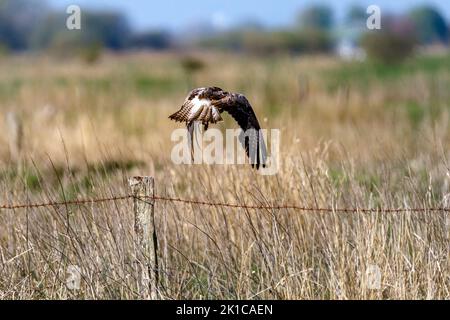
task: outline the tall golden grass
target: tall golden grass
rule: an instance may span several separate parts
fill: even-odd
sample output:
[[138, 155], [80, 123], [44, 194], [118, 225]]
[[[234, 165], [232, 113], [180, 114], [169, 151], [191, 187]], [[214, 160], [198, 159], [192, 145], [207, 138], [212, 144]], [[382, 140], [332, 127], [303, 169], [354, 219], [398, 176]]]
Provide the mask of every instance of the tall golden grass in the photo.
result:
[[[270, 58], [198, 53], [205, 66], [193, 75], [186, 74], [180, 55], [166, 54], [106, 55], [98, 64], [86, 65], [76, 60], [55, 61], [46, 57], [2, 57], [0, 82], [0, 203], [27, 203], [101, 197], [128, 193], [126, 179], [136, 174], [155, 176], [157, 194], [199, 200], [254, 204], [295, 204], [314, 207], [345, 208], [411, 208], [448, 207], [450, 196], [449, 151], [450, 71], [446, 67], [448, 58], [425, 58], [392, 72], [382, 69], [366, 70], [364, 65], [346, 64], [329, 57], [282, 57]], [[450, 217], [446, 212], [362, 213], [300, 212], [292, 209], [264, 210], [213, 207], [158, 201], [156, 205], [162, 298], [225, 299], [450, 299], [449, 264]], [[0, 211], [0, 299], [139, 299], [138, 257], [130, 200], [94, 204]], [[244, 93], [253, 105], [263, 127], [281, 129], [281, 168], [275, 176], [260, 176], [248, 166], [174, 165], [170, 159], [170, 134], [177, 125], [166, 118], [179, 107], [191, 86], [213, 85]], [[22, 120], [24, 141], [19, 162], [11, 159], [5, 116], [8, 110], [14, 110]], [[77, 265], [82, 275], [80, 290], [67, 288], [67, 267]], [[380, 269], [381, 285], [377, 290], [368, 286], [367, 271], [374, 265]], [[228, 118], [219, 128], [236, 127]]]

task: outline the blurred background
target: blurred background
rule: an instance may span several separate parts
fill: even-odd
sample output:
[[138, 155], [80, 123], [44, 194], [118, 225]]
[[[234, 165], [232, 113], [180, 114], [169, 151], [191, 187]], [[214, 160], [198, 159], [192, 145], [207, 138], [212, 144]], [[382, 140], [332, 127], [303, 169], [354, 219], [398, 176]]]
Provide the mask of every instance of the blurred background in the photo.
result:
[[[281, 1], [275, 5], [270, 1], [240, 1], [214, 2], [203, 0], [192, 3], [176, 1], [158, 3], [145, 1], [107, 1], [103, 0], [85, 1], [51, 0], [0, 0], [0, 49], [3, 54], [35, 51], [45, 51], [60, 55], [81, 54], [88, 62], [96, 60], [104, 49], [123, 52], [129, 50], [183, 50], [194, 47], [198, 49], [221, 50], [264, 55], [282, 52], [296, 54], [315, 52], [336, 54], [344, 58], [356, 58], [363, 59], [366, 55], [387, 62], [397, 61], [411, 53], [416, 46], [442, 48], [448, 46], [449, 34], [450, 3], [443, 1], [402, 0], [398, 1], [379, 0], [374, 4], [380, 7], [382, 18], [382, 31], [370, 33], [366, 26], [367, 14], [366, 9], [373, 2], [348, 0], [337, 2], [331, 1]], [[72, 4], [80, 5], [82, 13], [82, 30], [77, 32], [67, 30], [65, 22], [67, 17], [66, 8]]]

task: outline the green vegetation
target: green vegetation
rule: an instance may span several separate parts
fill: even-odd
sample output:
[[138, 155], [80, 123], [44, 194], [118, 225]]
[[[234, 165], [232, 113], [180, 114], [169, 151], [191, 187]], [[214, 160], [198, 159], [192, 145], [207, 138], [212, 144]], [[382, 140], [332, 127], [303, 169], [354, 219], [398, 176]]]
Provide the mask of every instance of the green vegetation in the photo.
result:
[[431, 77], [435, 76], [441, 73], [446, 73], [450, 68], [450, 55], [442, 56], [423, 56], [409, 59], [403, 63], [390, 65], [368, 61], [369, 62], [354, 62], [344, 64], [330, 70], [325, 70], [324, 76], [328, 83], [330, 89], [336, 88], [341, 85], [348, 84], [364, 87], [375, 84], [376, 82], [397, 81], [419, 74], [424, 74]]

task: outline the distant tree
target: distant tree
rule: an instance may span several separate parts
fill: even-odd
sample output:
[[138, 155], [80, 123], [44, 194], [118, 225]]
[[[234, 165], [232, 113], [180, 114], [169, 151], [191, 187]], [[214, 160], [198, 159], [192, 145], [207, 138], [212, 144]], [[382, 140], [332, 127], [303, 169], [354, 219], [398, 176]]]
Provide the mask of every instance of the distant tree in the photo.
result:
[[333, 26], [334, 21], [333, 12], [331, 8], [327, 6], [323, 5], [316, 5], [308, 8], [301, 12], [298, 18], [298, 23], [302, 28], [311, 29], [330, 30]]
[[46, 13], [48, 8], [45, 1], [21, 0], [0, 0], [0, 43], [12, 50], [23, 50], [28, 48], [30, 43], [30, 36], [40, 22], [42, 18]]
[[406, 58], [410, 56], [414, 47], [414, 43], [411, 39], [403, 37], [397, 34], [382, 32], [375, 32], [377, 33], [367, 34], [362, 38], [362, 44], [369, 57], [375, 61], [385, 64], [393, 64], [401, 62]]
[[[51, 45], [55, 40], [58, 36], [58, 34], [62, 33], [64, 30], [62, 26], [65, 26], [65, 22], [66, 16], [62, 14], [48, 13], [42, 20], [38, 27], [34, 30], [31, 36], [31, 46], [36, 49], [40, 49], [45, 48]], [[75, 34], [75, 30], [72, 34]]]
[[305, 29], [307, 30], [293, 31], [285, 31], [273, 32], [271, 36], [273, 42], [279, 46], [279, 50], [283, 52], [298, 53], [300, 54], [305, 53], [330, 52], [334, 45], [333, 39], [328, 32], [316, 29]]
[[233, 30], [233, 31], [220, 34], [219, 35], [204, 37], [200, 39], [195, 42], [198, 46], [210, 49], [227, 50], [231, 50], [238, 51], [243, 50], [243, 40], [245, 33], [238, 30]]
[[121, 13], [111, 12], [85, 12], [82, 16], [83, 31], [82, 34], [83, 41], [90, 44], [95, 43], [100, 43], [105, 47], [116, 50], [125, 48], [128, 43], [131, 32], [126, 18]]
[[400, 17], [385, 17], [384, 20], [382, 29], [378, 31], [371, 31], [366, 33], [361, 40], [362, 45], [369, 58], [375, 61], [385, 64], [391, 64], [400, 63], [413, 54], [415, 46], [417, 42], [416, 36], [414, 32], [414, 27], [408, 19]]
[[414, 22], [416, 31], [418, 36], [418, 40], [423, 44], [430, 44], [436, 42], [448, 43], [449, 39], [449, 30], [446, 22], [444, 18], [437, 9], [429, 6], [424, 6], [413, 9], [409, 14], [410, 19]]
[[295, 54], [317, 52], [328, 52], [332, 50], [334, 44], [332, 39], [328, 32], [316, 29], [307, 29], [303, 30], [282, 30], [269, 32], [253, 31], [248, 31], [240, 32], [236, 31], [220, 35], [213, 38], [209, 38], [199, 42], [200, 46], [217, 49], [227, 49], [237, 51], [242, 51], [259, 55], [268, 55], [282, 53], [290, 53]]
[[171, 35], [167, 32], [162, 30], [156, 30], [152, 31], [149, 31], [132, 35], [130, 41], [129, 45], [134, 48], [149, 48], [158, 50], [165, 49], [169, 48], [172, 43]]
[[93, 47], [100, 46], [115, 50], [124, 49], [129, 43], [131, 33], [126, 19], [122, 14], [113, 12], [91, 12], [83, 11], [81, 18], [81, 30], [67, 30], [65, 23], [67, 15], [59, 13], [51, 13], [46, 16], [35, 30], [32, 41], [33, 45], [38, 48], [54, 47], [66, 50], [88, 47]]
[[349, 9], [346, 14], [345, 19], [345, 23], [350, 26], [361, 25], [365, 25], [368, 16], [364, 7], [358, 5], [354, 5], [349, 8]]

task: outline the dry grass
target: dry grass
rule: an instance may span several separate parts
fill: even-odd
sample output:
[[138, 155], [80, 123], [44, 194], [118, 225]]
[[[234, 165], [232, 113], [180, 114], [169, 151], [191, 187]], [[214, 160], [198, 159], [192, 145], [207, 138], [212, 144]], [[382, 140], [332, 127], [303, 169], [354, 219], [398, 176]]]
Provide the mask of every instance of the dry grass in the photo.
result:
[[[74, 61], [53, 61], [44, 57], [14, 57], [1, 61], [0, 92], [0, 202], [34, 202], [108, 196], [127, 193], [126, 178], [136, 174], [155, 176], [157, 194], [204, 200], [254, 204], [293, 203], [306, 206], [371, 208], [449, 206], [450, 92], [450, 73], [446, 67], [448, 58], [435, 58], [412, 62], [417, 68], [406, 67], [387, 74], [381, 69], [374, 73], [353, 65], [345, 65], [326, 57], [266, 59], [212, 54], [199, 54], [207, 66], [192, 77], [186, 76], [176, 54], [136, 54], [121, 56], [107, 56], [95, 66], [86, 66]], [[170, 299], [188, 298], [357, 299], [450, 299], [449, 214], [444, 212], [400, 213], [306, 213], [293, 210], [251, 210], [156, 202], [162, 281], [162, 297]], [[0, 211], [0, 299], [132, 299], [139, 298], [136, 259], [139, 250], [136, 246], [130, 200], [91, 205]], [[265, 128], [281, 128], [282, 167], [276, 176], [259, 176], [247, 166], [176, 166], [170, 160], [170, 132], [177, 126], [166, 118], [183, 100], [189, 86], [215, 85], [245, 93], [253, 104]], [[11, 160], [4, 118], [7, 110], [15, 109], [23, 120], [25, 140], [20, 163]], [[68, 265], [79, 265], [83, 277], [80, 290], [69, 290], [66, 285]], [[366, 269], [375, 264], [381, 269], [381, 289], [367, 288]], [[236, 126], [228, 119], [220, 128]]]

